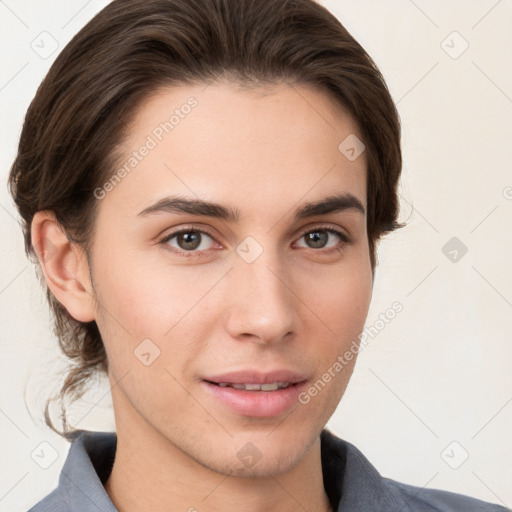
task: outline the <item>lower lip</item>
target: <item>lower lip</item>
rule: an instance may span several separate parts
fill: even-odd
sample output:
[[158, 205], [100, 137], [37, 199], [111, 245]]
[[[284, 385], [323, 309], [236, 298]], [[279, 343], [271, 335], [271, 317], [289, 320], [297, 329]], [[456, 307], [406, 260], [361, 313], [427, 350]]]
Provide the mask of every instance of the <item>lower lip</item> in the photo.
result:
[[241, 390], [230, 387], [222, 387], [203, 380], [206, 389], [224, 404], [236, 412], [242, 415], [261, 418], [277, 416], [283, 413], [292, 407], [298, 402], [298, 396], [301, 391], [306, 385], [306, 381], [292, 385], [286, 388], [274, 391], [251, 391]]

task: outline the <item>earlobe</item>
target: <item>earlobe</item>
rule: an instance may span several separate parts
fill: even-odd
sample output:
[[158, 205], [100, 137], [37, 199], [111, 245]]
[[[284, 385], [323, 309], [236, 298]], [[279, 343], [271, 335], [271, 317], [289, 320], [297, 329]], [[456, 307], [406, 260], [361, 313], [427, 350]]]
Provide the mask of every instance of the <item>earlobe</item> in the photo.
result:
[[70, 242], [63, 228], [57, 221], [53, 212], [49, 211], [39, 211], [34, 216], [31, 226], [31, 240], [47, 284], [52, 293], [74, 319], [81, 322], [89, 322], [95, 319], [94, 310], [94, 303], [88, 263], [84, 250], [77, 244]]

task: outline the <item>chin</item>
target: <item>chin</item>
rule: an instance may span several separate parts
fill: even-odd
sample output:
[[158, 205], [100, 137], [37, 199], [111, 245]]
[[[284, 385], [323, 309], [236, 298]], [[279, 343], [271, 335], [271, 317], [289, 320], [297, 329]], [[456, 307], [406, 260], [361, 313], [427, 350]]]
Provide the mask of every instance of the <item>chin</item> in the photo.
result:
[[285, 452], [272, 453], [267, 456], [262, 455], [260, 459], [252, 465], [243, 463], [236, 457], [229, 460], [221, 461], [217, 459], [210, 464], [206, 461], [203, 461], [203, 465], [205, 465], [212, 470], [225, 475], [247, 478], [265, 478], [276, 477], [291, 471], [301, 461], [303, 454], [303, 449], [298, 449], [291, 453]]
[[219, 454], [218, 458], [208, 461], [204, 460], [199, 462], [217, 472], [227, 475], [250, 478], [263, 478], [276, 477], [292, 471], [303, 459], [317, 440], [319, 435], [302, 432], [294, 432], [284, 437], [277, 431], [258, 436], [245, 436], [241, 439], [233, 440], [233, 444], [238, 447], [234, 456], [226, 457], [226, 450]]

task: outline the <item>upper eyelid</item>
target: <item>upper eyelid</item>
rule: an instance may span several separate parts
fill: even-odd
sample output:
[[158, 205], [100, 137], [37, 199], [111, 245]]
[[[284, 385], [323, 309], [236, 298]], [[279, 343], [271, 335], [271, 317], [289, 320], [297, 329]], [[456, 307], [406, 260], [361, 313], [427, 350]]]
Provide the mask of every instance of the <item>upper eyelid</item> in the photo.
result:
[[190, 226], [191, 227], [180, 228], [168, 234], [161, 238], [161, 241], [167, 241], [179, 234], [182, 233], [193, 232], [191, 231], [197, 232], [208, 235], [210, 237], [215, 240], [215, 236], [207, 230], [203, 228], [194, 227]]

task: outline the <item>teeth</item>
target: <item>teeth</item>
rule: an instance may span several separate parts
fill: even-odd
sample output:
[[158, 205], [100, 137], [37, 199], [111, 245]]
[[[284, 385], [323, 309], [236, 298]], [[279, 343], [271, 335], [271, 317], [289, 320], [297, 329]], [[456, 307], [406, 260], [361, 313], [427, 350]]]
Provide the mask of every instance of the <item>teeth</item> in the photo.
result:
[[219, 383], [218, 385], [221, 387], [230, 387], [241, 390], [254, 391], [275, 391], [279, 389], [287, 388], [290, 384], [289, 382], [273, 382], [275, 383], [259, 384], [249, 383], [245, 384], [233, 383]]
[[250, 391], [256, 391], [261, 390], [261, 386], [258, 384], [241, 384], [243, 385], [239, 385], [238, 389], [244, 389]]

